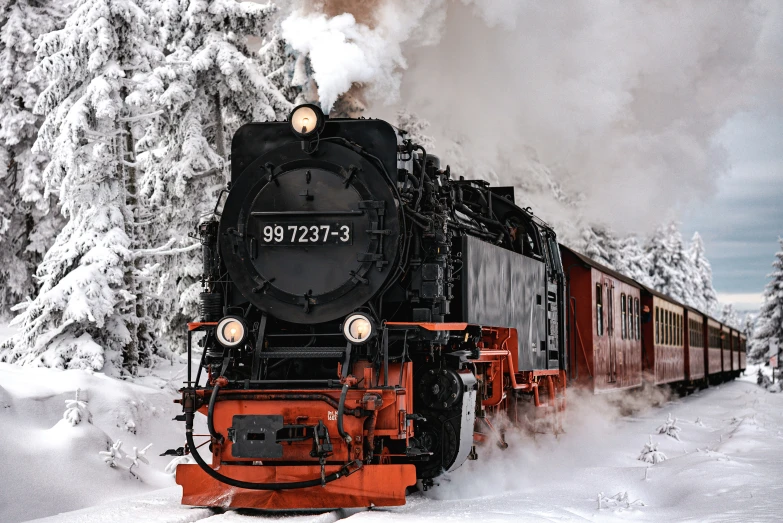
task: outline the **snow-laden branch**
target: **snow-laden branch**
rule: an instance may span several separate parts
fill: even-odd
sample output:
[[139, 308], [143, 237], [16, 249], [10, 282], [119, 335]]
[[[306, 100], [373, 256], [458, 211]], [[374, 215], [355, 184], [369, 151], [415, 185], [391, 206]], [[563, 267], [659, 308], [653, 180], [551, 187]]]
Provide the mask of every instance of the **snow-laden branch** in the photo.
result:
[[127, 134], [121, 130], [111, 131], [113, 132], [107, 132], [95, 131], [87, 129], [83, 129], [82, 132], [87, 136], [91, 138], [112, 138], [116, 136]]
[[153, 112], [134, 116], [124, 117], [117, 119], [122, 122], [134, 122], [146, 119], [151, 118], [164, 114], [164, 110], [159, 110]]
[[217, 168], [213, 168], [199, 173], [197, 173], [192, 176], [191, 175], [191, 180], [196, 180], [216, 175], [221, 171]]
[[202, 245], [198, 243], [187, 246], [178, 248], [171, 248], [174, 244], [176, 240], [172, 238], [165, 244], [159, 247], [150, 249], [143, 249], [135, 250], [133, 253], [134, 258], [151, 255], [158, 255], [165, 256], [179, 254], [189, 252], [195, 250]]

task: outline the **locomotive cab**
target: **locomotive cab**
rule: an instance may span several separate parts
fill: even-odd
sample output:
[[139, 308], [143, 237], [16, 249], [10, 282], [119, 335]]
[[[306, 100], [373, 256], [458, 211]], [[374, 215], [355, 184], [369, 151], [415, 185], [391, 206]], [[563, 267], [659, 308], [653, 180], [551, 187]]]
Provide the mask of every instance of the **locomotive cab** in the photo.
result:
[[[452, 178], [450, 169], [384, 121], [368, 119], [328, 119], [317, 106], [308, 104], [294, 108], [288, 121], [246, 124], [233, 137], [231, 179], [221, 212], [199, 224], [205, 270], [199, 320], [188, 325], [189, 348], [197, 337], [204, 353], [194, 379], [189, 373], [182, 399], [189, 451], [198, 463], [178, 466], [177, 475], [185, 504], [267, 508], [322, 508], [403, 504], [406, 490], [421, 479], [426, 487], [443, 471], [454, 470], [475, 453], [475, 443], [486, 437], [499, 437], [490, 420], [501, 412], [516, 420], [529, 405], [558, 410], [565, 388], [563, 276], [554, 230], [514, 203], [513, 188], [495, 188], [484, 182]], [[198, 453], [192, 429], [196, 411], [207, 415], [211, 464]]]

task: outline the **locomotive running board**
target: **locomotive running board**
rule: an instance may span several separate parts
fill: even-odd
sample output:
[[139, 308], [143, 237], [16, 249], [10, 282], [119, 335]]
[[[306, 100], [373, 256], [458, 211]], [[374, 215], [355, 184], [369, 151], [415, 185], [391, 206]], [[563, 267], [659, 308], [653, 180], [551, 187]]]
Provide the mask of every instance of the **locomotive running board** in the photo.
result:
[[[176, 483], [183, 487], [182, 505], [195, 506], [220, 506], [228, 508], [246, 508], [280, 510], [299, 509], [329, 509], [380, 506], [397, 506], [405, 504], [406, 487], [416, 484], [415, 465], [409, 464], [365, 465], [354, 473], [324, 485], [299, 489], [271, 491], [243, 489], [224, 484], [208, 475], [197, 464], [179, 464], [176, 470]], [[254, 466], [222, 465], [219, 470], [221, 474], [243, 481], [263, 483], [284, 483], [319, 477], [321, 473], [320, 466]], [[325, 475], [339, 471], [341, 467], [337, 465], [326, 465]]]

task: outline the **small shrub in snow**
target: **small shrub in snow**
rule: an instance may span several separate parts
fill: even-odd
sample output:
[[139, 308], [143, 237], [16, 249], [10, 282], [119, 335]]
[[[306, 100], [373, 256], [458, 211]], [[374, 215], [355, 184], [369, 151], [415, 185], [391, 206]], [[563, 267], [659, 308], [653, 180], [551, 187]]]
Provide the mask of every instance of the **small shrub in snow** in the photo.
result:
[[66, 409], [62, 417], [73, 426], [77, 426], [83, 419], [92, 424], [92, 416], [87, 407], [87, 400], [79, 400], [80, 389], [77, 389], [74, 400], [65, 400]]
[[103, 458], [104, 462], [111, 467], [126, 470], [133, 476], [138, 478], [138, 476], [133, 470], [134, 466], [138, 468], [140, 463], [149, 464], [146, 454], [147, 450], [152, 446], [152, 442], [141, 450], [134, 446], [131, 453], [127, 454], [121, 449], [122, 445], [121, 440], [117, 440], [107, 451], [100, 451], [99, 453]]
[[672, 418], [671, 413], [669, 413], [667, 419], [664, 424], [658, 427], [657, 430], [659, 434], [665, 434], [678, 440], [680, 440], [679, 435], [680, 427], [676, 426], [677, 418]]
[[706, 426], [705, 425], [701, 420], [698, 416], [694, 423], [696, 425], [702, 427]]
[[106, 451], [100, 451], [99, 453], [103, 458], [104, 462], [109, 466], [113, 468], [124, 468], [120, 462], [125, 456], [125, 455], [121, 448], [122, 444], [121, 440], [118, 440], [112, 444], [112, 446]]
[[131, 463], [128, 469], [132, 476], [136, 476], [133, 471], [133, 466], [138, 467], [140, 462], [142, 463], [149, 464], [149, 462], [146, 456], [146, 451], [152, 446], [152, 442], [145, 447], [141, 451], [137, 450], [137, 447], [133, 447], [133, 450], [131, 454], [127, 456]]
[[646, 505], [640, 500], [629, 501], [629, 497], [628, 492], [620, 492], [613, 496], [607, 497], [601, 492], [598, 496], [598, 510], [613, 508], [627, 509], [644, 506]]
[[656, 464], [660, 462], [665, 461], [667, 458], [664, 453], [658, 451], [658, 444], [652, 442], [651, 435], [648, 443], [646, 443], [638, 458], [640, 460], [649, 463]]

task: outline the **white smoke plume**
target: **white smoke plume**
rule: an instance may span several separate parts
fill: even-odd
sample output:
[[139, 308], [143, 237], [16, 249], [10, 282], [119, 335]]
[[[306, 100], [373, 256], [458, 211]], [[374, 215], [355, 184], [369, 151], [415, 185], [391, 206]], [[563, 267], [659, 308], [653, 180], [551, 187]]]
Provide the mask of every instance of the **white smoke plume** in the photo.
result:
[[[402, 73], [408, 66], [401, 45], [427, 45], [437, 41], [443, 16], [442, 0], [359, 1], [307, 2], [295, 9], [282, 23], [282, 35], [295, 51], [309, 58], [321, 105], [325, 112], [331, 110], [338, 97], [349, 90], [354, 84], [365, 84], [368, 98], [388, 104], [398, 102]], [[436, 27], [422, 24], [424, 16], [437, 20]]]
[[[401, 108], [430, 121], [438, 151], [449, 164], [457, 152], [463, 173], [522, 188], [521, 203], [532, 205], [546, 219], [561, 223], [571, 220], [573, 206], [589, 220], [601, 220], [626, 233], [633, 223], [647, 227], [662, 220], [661, 215], [712, 194], [716, 179], [729, 167], [716, 135], [738, 113], [782, 107], [779, 86], [783, 77], [783, 3], [759, 0], [665, 1], [449, 1], [382, 0], [366, 1], [299, 2], [283, 23], [284, 38], [309, 61], [322, 105], [327, 109], [353, 85], [363, 86], [368, 115], [392, 120]], [[553, 186], [570, 197], [552, 199]]]

